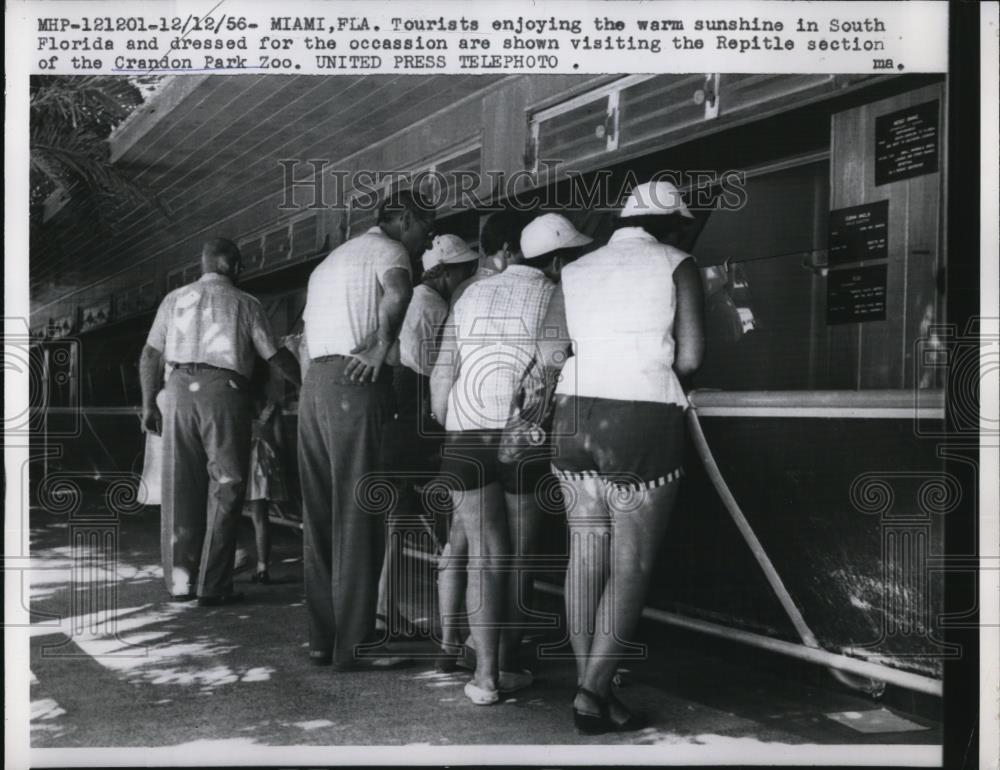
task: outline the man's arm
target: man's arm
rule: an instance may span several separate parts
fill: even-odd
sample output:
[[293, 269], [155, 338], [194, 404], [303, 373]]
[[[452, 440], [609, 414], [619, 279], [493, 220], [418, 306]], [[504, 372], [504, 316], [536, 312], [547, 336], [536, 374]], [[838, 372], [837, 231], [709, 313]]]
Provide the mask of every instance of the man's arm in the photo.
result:
[[158, 435], [162, 433], [162, 416], [156, 402], [156, 396], [160, 388], [163, 378], [163, 357], [161, 351], [146, 343], [142, 351], [139, 364], [140, 383], [142, 392], [142, 426], [144, 431]]
[[285, 347], [280, 347], [274, 355], [268, 359], [268, 363], [274, 372], [275, 372], [284, 379], [290, 382], [297, 388], [301, 386], [301, 381], [300, 366], [294, 355]]
[[393, 267], [386, 271], [381, 278], [384, 292], [378, 307], [378, 326], [374, 334], [360, 346], [352, 351], [353, 360], [349, 361], [345, 369], [346, 373], [354, 382], [375, 381], [384, 362], [389, 350], [396, 338], [412, 294], [410, 273], [404, 268]]
[[270, 323], [260, 302], [254, 301], [251, 306], [249, 317], [249, 331], [252, 344], [258, 355], [268, 363], [272, 372], [299, 387], [301, 383], [300, 369], [296, 358], [287, 348], [276, 344]]

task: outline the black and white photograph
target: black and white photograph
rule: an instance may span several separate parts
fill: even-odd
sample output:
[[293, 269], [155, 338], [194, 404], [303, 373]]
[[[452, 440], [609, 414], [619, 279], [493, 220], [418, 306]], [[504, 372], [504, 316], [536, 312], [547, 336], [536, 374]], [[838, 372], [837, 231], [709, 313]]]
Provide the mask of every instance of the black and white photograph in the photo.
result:
[[996, 506], [1000, 340], [997, 303], [997, 5], [968, 3], [630, 2], [49, 2], [8, 2], [5, 186], [5, 721], [7, 766], [656, 765], [842, 765], [997, 768], [1000, 541]]

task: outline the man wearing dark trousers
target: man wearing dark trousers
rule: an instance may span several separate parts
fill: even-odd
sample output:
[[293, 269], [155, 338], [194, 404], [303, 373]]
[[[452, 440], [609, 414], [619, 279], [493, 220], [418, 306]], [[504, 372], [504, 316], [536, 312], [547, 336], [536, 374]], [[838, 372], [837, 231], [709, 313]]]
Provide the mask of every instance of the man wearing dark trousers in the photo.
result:
[[340, 670], [372, 667], [393, 662], [389, 659], [365, 658], [355, 648], [374, 637], [378, 582], [384, 551], [385, 504], [378, 505], [378, 492], [369, 485], [378, 475], [382, 433], [391, 403], [391, 368], [383, 365], [396, 337], [412, 293], [411, 263], [421, 256], [432, 230], [434, 212], [406, 191], [391, 195], [380, 207], [377, 226], [337, 247], [310, 275], [304, 317], [306, 342], [311, 362], [301, 392], [299, 411], [299, 467], [303, 500], [305, 590], [309, 622], [310, 661], [319, 665], [332, 664]]
[[[233, 570], [237, 525], [242, 510], [249, 457], [252, 410], [248, 384], [256, 353], [269, 362], [278, 374], [298, 385], [298, 366], [289, 351], [276, 348], [267, 317], [257, 299], [235, 287], [242, 264], [237, 245], [226, 239], [212, 239], [203, 245], [201, 279], [168, 293], [160, 305], [141, 357], [140, 372], [143, 399], [142, 422], [145, 431], [163, 435], [164, 453], [161, 517], [161, 551], [166, 585], [174, 599], [186, 601], [197, 598], [200, 605], [217, 605], [238, 601], [243, 596], [233, 592]], [[163, 413], [155, 399], [167, 364]]]

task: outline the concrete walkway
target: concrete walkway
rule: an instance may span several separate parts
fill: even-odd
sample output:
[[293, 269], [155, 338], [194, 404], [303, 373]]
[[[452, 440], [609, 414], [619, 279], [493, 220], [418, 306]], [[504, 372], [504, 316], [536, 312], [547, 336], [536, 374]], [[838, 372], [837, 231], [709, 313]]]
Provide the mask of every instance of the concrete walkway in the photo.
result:
[[[891, 743], [939, 745], [940, 725], [925, 718], [903, 714], [920, 730], [865, 734], [826, 717], [831, 712], [856, 712], [862, 722], [882, 707], [863, 698], [810, 684], [809, 677], [783, 661], [767, 666], [749, 665], [743, 648], [726, 648], [721, 656], [688, 637], [663, 634], [650, 642], [651, 658], [632, 666], [621, 699], [654, 716], [654, 726], [634, 734], [585, 737], [576, 734], [569, 714], [575, 674], [572, 661], [542, 661], [535, 667], [539, 682], [494, 707], [475, 707], [461, 693], [468, 673], [436, 674], [427, 659], [410, 668], [379, 672], [337, 673], [310, 665], [306, 658], [300, 535], [276, 526], [274, 586], [250, 585], [248, 572], [238, 577], [248, 602], [221, 609], [167, 602], [158, 561], [158, 509], [125, 518], [105, 541], [83, 537], [62, 518], [39, 511], [32, 512], [31, 641], [31, 740], [34, 747], [109, 747], [198, 746], [213, 742], [243, 746], [326, 746], [506, 744], [580, 745], [585, 744], [686, 745], [738, 744], [779, 746]], [[99, 558], [103, 547], [117, 547], [117, 563]], [[241, 542], [252, 550], [251, 528], [246, 525]]]

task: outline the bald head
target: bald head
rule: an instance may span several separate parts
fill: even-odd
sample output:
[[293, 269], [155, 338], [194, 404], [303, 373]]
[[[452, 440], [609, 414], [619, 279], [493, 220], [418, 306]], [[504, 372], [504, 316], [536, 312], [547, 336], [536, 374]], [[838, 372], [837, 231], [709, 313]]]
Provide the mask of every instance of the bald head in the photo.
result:
[[203, 273], [219, 273], [234, 279], [238, 274], [242, 263], [240, 251], [234, 242], [223, 238], [216, 238], [207, 241], [203, 244], [201, 262]]

